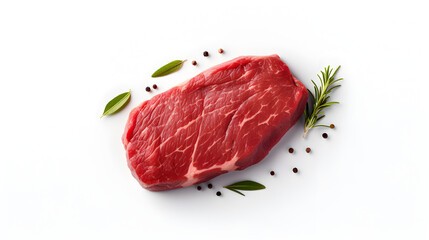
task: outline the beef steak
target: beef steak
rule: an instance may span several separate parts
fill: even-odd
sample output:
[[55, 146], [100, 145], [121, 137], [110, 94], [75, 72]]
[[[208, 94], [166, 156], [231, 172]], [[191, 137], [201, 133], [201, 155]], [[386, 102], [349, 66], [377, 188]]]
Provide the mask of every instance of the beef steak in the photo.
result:
[[287, 66], [277, 55], [260, 57], [250, 56], [236, 58], [206, 70], [183, 84], [175, 87], [144, 102], [131, 111], [122, 139], [126, 152], [129, 166], [134, 176], [144, 188], [154, 191], [161, 191], [190, 186], [206, 181], [229, 171], [242, 170], [261, 161], [281, 138], [297, 121], [303, 112], [308, 96], [305, 86], [292, 75]]

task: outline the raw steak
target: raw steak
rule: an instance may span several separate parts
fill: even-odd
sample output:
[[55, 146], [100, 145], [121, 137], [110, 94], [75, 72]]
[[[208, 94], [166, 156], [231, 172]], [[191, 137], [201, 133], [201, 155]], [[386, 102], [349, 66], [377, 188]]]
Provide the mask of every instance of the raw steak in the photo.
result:
[[131, 111], [122, 139], [127, 155], [129, 168], [134, 176], [144, 188], [154, 191], [161, 191], [190, 186], [206, 181], [229, 171], [242, 170], [261, 161], [281, 138], [297, 121], [303, 112], [308, 96], [307, 88], [292, 75], [287, 66], [277, 55], [260, 57], [250, 56], [237, 58], [206, 70], [183, 84], [173, 88], [146, 101]]

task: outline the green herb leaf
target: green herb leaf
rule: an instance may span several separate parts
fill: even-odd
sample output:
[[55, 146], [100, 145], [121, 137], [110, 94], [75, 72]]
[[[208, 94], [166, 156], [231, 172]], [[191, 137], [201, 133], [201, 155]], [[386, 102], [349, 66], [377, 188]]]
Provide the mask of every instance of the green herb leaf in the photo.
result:
[[239, 190], [246, 190], [248, 191], [265, 189], [265, 186], [259, 183], [253, 181], [248, 180], [239, 182], [226, 186], [226, 187], [233, 188]]
[[179, 70], [182, 66], [186, 59], [184, 60], [176, 60], [169, 63], [160, 68], [152, 74], [152, 76], [153, 78], [165, 76], [169, 74], [173, 73]]
[[263, 185], [254, 181], [246, 180], [247, 181], [243, 181], [232, 184], [224, 187], [225, 188], [232, 191], [242, 195], [245, 196], [244, 194], [238, 191], [238, 190], [247, 191], [251, 191], [264, 189], [267, 188]]
[[243, 196], [246, 196], [244, 194], [239, 191], [232, 188], [227, 187], [223, 187], [225, 188], [232, 191], [237, 193]]
[[122, 109], [129, 103], [131, 96], [131, 90], [128, 91], [130, 92], [126, 92], [121, 94], [117, 96], [107, 103], [107, 104], [101, 117], [100, 118], [107, 115], [111, 115], [116, 113]]
[[326, 125], [315, 124], [325, 116], [323, 110], [335, 104], [337, 104], [340, 102], [330, 102], [326, 101], [330, 98], [329, 94], [336, 88], [340, 87], [342, 85], [333, 85], [337, 82], [343, 80], [342, 78], [338, 79], [335, 79], [335, 76], [340, 66], [332, 73], [333, 69], [329, 66], [323, 70], [325, 71], [321, 71], [321, 76], [317, 75], [320, 81], [320, 87], [312, 80], [311, 81], [314, 86], [314, 94], [308, 89], [310, 95], [305, 111], [305, 119], [304, 132], [303, 139], [310, 129], [317, 127], [330, 127]]

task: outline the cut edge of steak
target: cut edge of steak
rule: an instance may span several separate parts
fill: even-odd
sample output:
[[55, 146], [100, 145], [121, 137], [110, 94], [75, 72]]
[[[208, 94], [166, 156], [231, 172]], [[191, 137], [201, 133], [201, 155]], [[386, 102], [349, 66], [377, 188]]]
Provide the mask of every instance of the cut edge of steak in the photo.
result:
[[[142, 103], [131, 111], [125, 129], [122, 139], [127, 155], [128, 165], [133, 175], [144, 188], [153, 191], [160, 191], [167, 190], [194, 185], [207, 181], [221, 174], [235, 170], [242, 170], [261, 161], [280, 140], [285, 133], [298, 121], [304, 110], [308, 96], [308, 92], [304, 85], [291, 74], [286, 64], [280, 60], [279, 55], [270, 55], [272, 56], [258, 57], [249, 56], [245, 57], [239, 57], [213, 67], [203, 72], [183, 83]], [[159, 172], [154, 172], [149, 181], [146, 176], [142, 182], [142, 173], [153, 171], [153, 165], [147, 166], [144, 170], [138, 169], [146, 159], [136, 159], [136, 156], [147, 149], [141, 149], [132, 145], [136, 141], [135, 137], [141, 137], [141, 134], [153, 134], [150, 132], [144, 133], [138, 132], [143, 117], [150, 118], [152, 114], [148, 109], [154, 104], [162, 103], [165, 98], [169, 98], [178, 94], [185, 94], [189, 91], [195, 91], [211, 85], [219, 85], [228, 83], [228, 78], [216, 78], [217, 74], [223, 71], [230, 71], [235, 68], [244, 68], [252, 61], [274, 61], [274, 66], [266, 66], [269, 68], [276, 67], [281, 69], [269, 69], [267, 73], [274, 74], [273, 71], [284, 71], [285, 81], [290, 81], [294, 88], [291, 92], [296, 95], [290, 96], [293, 100], [293, 105], [289, 110], [293, 113], [277, 121], [275, 127], [267, 131], [252, 150], [243, 155], [237, 156], [238, 152], [228, 160], [218, 165], [216, 164], [206, 169], [200, 169], [194, 166], [195, 161], [200, 161], [194, 158], [194, 154], [192, 154], [192, 159], [187, 168], [186, 174], [174, 177], [167, 181], [157, 181], [156, 176]], [[237, 81], [248, 74], [247, 70], [240, 76], [231, 76], [229, 81]], [[152, 160], [157, 158], [156, 154], [160, 154], [158, 150], [149, 153]], [[146, 111], [144, 116], [139, 116], [142, 111]], [[228, 128], [233, 120], [228, 123]], [[194, 144], [198, 144], [197, 140]]]

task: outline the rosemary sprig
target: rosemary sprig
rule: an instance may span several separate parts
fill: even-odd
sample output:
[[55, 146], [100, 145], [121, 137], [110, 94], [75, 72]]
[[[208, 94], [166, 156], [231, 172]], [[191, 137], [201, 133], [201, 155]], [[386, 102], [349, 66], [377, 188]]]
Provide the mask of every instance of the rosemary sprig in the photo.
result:
[[[333, 69], [329, 66], [321, 72], [322, 77], [317, 75], [320, 81], [320, 87], [312, 80], [311, 80], [314, 86], [314, 94], [309, 90], [311, 98], [307, 103], [306, 108], [304, 111], [305, 117], [304, 133], [303, 137], [304, 139], [310, 129], [317, 127], [330, 127], [326, 125], [317, 124], [318, 121], [325, 117], [324, 113], [324, 109], [328, 108], [334, 104], [338, 104], [340, 102], [328, 102], [329, 97], [330, 98], [329, 94], [336, 88], [340, 87], [342, 85], [333, 85], [337, 82], [343, 80], [343, 78], [335, 79], [335, 75], [340, 67], [340, 66], [332, 73]], [[310, 108], [311, 102], [313, 100], [312, 108]]]

